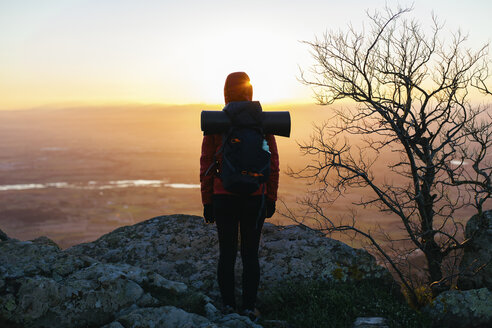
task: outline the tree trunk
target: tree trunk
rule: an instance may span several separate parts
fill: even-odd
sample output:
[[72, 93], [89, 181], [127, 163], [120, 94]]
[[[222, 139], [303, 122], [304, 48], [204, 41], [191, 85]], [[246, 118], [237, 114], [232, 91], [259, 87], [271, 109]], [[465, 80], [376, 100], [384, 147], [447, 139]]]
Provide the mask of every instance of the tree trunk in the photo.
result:
[[[429, 285], [433, 283], [441, 280], [443, 276], [441, 267], [443, 258], [439, 245], [434, 241], [433, 237], [423, 243], [424, 247], [423, 251], [425, 255], [428, 267], [429, 277]], [[432, 290], [436, 297], [438, 293], [440, 292], [436, 290]]]

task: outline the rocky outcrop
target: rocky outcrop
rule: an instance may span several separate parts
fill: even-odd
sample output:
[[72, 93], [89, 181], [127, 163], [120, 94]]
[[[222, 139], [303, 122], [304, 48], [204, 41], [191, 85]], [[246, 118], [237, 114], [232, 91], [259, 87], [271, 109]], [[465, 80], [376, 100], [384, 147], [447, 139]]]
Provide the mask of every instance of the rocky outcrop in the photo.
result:
[[424, 311], [428, 313], [432, 319], [435, 327], [471, 328], [492, 327], [492, 293], [486, 288], [470, 290], [465, 291], [453, 290], [447, 291], [442, 293], [433, 300], [431, 304], [425, 307]]
[[230, 314], [217, 319], [215, 323], [208, 320], [204, 317], [196, 314], [190, 313], [178, 308], [171, 306], [166, 306], [162, 307], [137, 309], [127, 314], [120, 317], [115, 321], [110, 324], [103, 326], [103, 328], [174, 328], [178, 327], [187, 328], [216, 328], [220, 327], [229, 328], [261, 328], [261, 326], [254, 323], [248, 318], [235, 314]]
[[9, 239], [7, 235], [0, 229], [0, 242], [3, 241], [5, 241]]
[[[174, 215], [154, 218], [132, 226], [119, 228], [91, 243], [78, 245], [63, 251], [53, 242], [44, 236], [28, 242], [11, 239], [5, 235], [0, 243], [0, 326], [5, 323], [26, 327], [111, 327], [260, 327], [249, 319], [235, 313], [224, 315], [217, 309], [219, 294], [216, 279], [216, 268], [218, 249], [215, 226], [204, 225], [201, 217], [182, 215]], [[263, 231], [260, 259], [262, 274], [262, 284], [259, 291], [281, 280], [313, 278], [344, 281], [378, 277], [392, 278], [385, 269], [376, 265], [374, 258], [362, 250], [356, 250], [338, 241], [326, 238], [322, 234], [297, 226], [282, 227], [266, 224]], [[241, 274], [241, 261], [237, 261], [237, 275]]]
[[492, 291], [492, 211], [485, 211], [482, 216], [475, 215], [466, 223], [465, 235], [466, 239], [471, 238], [471, 242], [466, 245], [460, 267], [460, 271], [463, 272], [458, 281], [458, 285], [461, 290], [475, 289], [485, 287]]
[[[218, 254], [218, 243], [215, 225], [204, 225], [201, 217], [182, 215], [158, 217], [132, 226], [120, 228], [102, 237], [94, 242], [75, 246], [66, 251], [71, 254], [86, 255], [106, 263], [125, 263], [153, 271], [169, 279], [183, 282], [193, 289], [206, 294], [216, 301], [219, 299], [219, 291], [216, 280], [216, 269]], [[281, 280], [288, 279], [304, 279], [309, 278], [347, 281], [353, 279], [358, 280], [367, 278], [382, 277], [392, 279], [387, 270], [377, 265], [373, 257], [363, 249], [354, 249], [339, 241], [327, 238], [320, 233], [298, 226], [277, 226], [266, 223], [263, 229], [260, 251], [261, 282], [260, 291]], [[236, 266], [236, 282], [241, 282], [241, 262], [239, 259]]]
[[184, 283], [169, 280], [154, 272], [123, 263], [103, 263], [85, 255], [74, 255], [61, 250], [51, 241], [45, 237], [32, 241], [23, 242], [12, 239], [6, 239], [0, 243], [0, 327], [150, 327], [262, 327], [251, 322], [249, 318], [236, 315], [222, 315], [204, 294], [191, 292]]

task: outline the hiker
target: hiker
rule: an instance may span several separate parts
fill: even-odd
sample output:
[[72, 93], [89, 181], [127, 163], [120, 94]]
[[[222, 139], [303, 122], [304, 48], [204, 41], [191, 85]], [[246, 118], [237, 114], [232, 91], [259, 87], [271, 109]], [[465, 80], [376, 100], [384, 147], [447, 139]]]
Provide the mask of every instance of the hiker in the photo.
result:
[[[220, 175], [225, 136], [218, 134], [204, 135], [200, 163], [200, 176], [202, 200], [204, 207], [204, 218], [207, 223], [216, 223], [218, 233], [219, 245], [218, 282], [222, 299], [226, 312], [236, 312], [234, 270], [238, 244], [238, 227], [240, 232], [240, 249], [243, 267], [242, 280], [242, 302], [241, 313], [255, 319], [260, 315], [255, 306], [260, 276], [258, 252], [261, 231], [265, 218], [270, 218], [274, 214], [279, 178], [279, 162], [276, 142], [273, 135], [261, 135], [264, 149], [270, 153], [270, 157], [266, 165], [269, 170], [268, 179], [249, 194], [244, 194], [243, 190], [234, 193], [226, 190]], [[223, 110], [230, 116], [240, 112], [234, 119], [239, 120], [243, 116], [252, 113], [261, 114], [261, 107], [259, 102], [252, 102], [253, 89], [248, 76], [245, 72], [237, 72], [227, 75], [224, 88], [225, 106]], [[261, 176], [263, 173], [255, 174]]]

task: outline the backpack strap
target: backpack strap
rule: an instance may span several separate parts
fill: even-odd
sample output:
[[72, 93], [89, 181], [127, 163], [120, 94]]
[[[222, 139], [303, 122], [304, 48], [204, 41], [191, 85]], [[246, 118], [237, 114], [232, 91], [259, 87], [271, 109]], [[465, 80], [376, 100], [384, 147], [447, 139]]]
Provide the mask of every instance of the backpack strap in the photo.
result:
[[212, 169], [218, 165], [217, 161], [217, 157], [223, 150], [228, 138], [231, 136], [234, 127], [237, 126], [237, 122], [235, 118], [237, 115], [245, 110], [245, 106], [244, 108], [241, 108], [233, 115], [227, 111], [224, 111], [231, 123], [231, 126], [228, 131], [227, 134], [223, 135], [223, 139], [221, 147], [218, 150], [214, 155], [212, 164], [209, 166], [205, 173], [206, 177]]
[[205, 173], [205, 176], [207, 176], [210, 171], [215, 167], [218, 165], [217, 158], [217, 157], [223, 150], [227, 141], [227, 140], [230, 136], [232, 134], [233, 128], [231, 127], [228, 132], [227, 135], [223, 136], [223, 139], [221, 147], [219, 148], [215, 154], [214, 154], [212, 163], [208, 168]]

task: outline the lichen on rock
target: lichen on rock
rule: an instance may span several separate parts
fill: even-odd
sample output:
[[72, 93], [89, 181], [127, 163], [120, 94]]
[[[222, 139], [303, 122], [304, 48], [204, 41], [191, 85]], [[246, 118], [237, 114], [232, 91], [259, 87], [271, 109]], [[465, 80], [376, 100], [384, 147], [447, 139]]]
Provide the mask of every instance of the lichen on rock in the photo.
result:
[[481, 327], [492, 327], [492, 293], [486, 288], [481, 289], [469, 290], [465, 291], [453, 290], [443, 292], [434, 299], [431, 304], [425, 307], [424, 311], [428, 313], [433, 320], [435, 327], [442, 327], [466, 328]]
[[171, 281], [154, 272], [123, 263], [103, 263], [83, 255], [75, 255], [62, 251], [57, 247], [50, 244], [9, 240], [0, 243], [0, 322], [8, 322], [25, 327], [74, 327], [101, 326], [112, 321], [117, 314], [129, 309], [162, 306], [166, 306], [165, 301], [170, 300], [173, 294], [175, 300], [188, 295], [186, 284]]
[[460, 267], [460, 272], [463, 272], [458, 281], [458, 285], [460, 289], [465, 290], [486, 287], [492, 291], [492, 210], [483, 212], [482, 216], [476, 215], [472, 216], [466, 225], [465, 234], [465, 238], [472, 240], [466, 245]]
[[164, 307], [152, 308], [140, 308], [118, 318], [116, 322], [127, 328], [168, 328], [181, 327], [185, 328], [218, 327], [214, 324], [213, 324], [206, 318], [196, 314], [185, 312], [184, 310], [171, 306], [162, 306]]
[[54, 241], [45, 236], [41, 236], [41, 237], [36, 238], [31, 241], [34, 243], [48, 245], [56, 247], [56, 248], [60, 248]]
[[[129, 263], [156, 272], [170, 280], [182, 282], [194, 289], [212, 297], [215, 301], [219, 301], [219, 291], [216, 279], [216, 270], [218, 255], [218, 243], [215, 225], [203, 225], [203, 217], [180, 215], [172, 215], [153, 218], [130, 227], [122, 227], [92, 242], [75, 246], [66, 251], [70, 253], [87, 255], [108, 263]], [[297, 225], [281, 226], [266, 223], [263, 229], [259, 255], [261, 271], [260, 293], [279, 280], [319, 278], [344, 281], [357, 280], [369, 278], [383, 278], [392, 279], [387, 270], [377, 264], [374, 258], [364, 250], [356, 250], [339, 241], [327, 238], [323, 234]], [[236, 281], [241, 282], [242, 262], [236, 261]]]
[[[221, 315], [216, 273], [218, 254], [217, 234], [214, 226], [204, 225], [201, 217], [183, 215], [173, 215], [154, 218], [131, 226], [119, 228], [93, 242], [75, 246], [64, 251], [48, 238], [41, 237], [31, 241], [21, 241], [5, 238], [0, 243], [0, 323], [6, 322], [24, 327], [84, 327], [89, 326], [115, 328], [126, 327], [261, 327], [246, 317], [235, 314]], [[338, 241], [327, 238], [321, 233], [297, 226], [277, 226], [267, 223], [264, 227], [259, 254], [262, 273], [260, 289], [260, 294], [276, 283], [284, 280], [317, 278], [347, 281], [378, 277], [386, 277], [392, 281], [387, 270], [377, 265], [373, 257], [363, 250], [356, 250]], [[241, 281], [241, 261], [237, 261], [237, 282]]]

